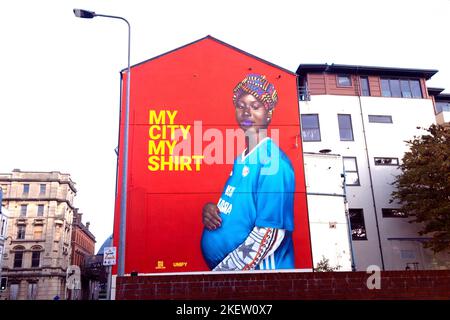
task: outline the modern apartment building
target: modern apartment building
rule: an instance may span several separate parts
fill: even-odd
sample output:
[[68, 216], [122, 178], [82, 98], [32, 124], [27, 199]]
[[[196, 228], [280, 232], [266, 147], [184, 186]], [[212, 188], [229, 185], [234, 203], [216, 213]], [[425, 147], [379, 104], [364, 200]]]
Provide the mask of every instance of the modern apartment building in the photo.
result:
[[364, 271], [369, 265], [377, 265], [384, 270], [429, 269], [450, 268], [450, 262], [447, 257], [435, 254], [423, 248], [422, 243], [426, 236], [418, 236], [419, 225], [408, 222], [408, 217], [398, 210], [398, 204], [390, 202], [393, 178], [400, 173], [398, 167], [407, 148], [405, 141], [425, 132], [417, 127], [427, 127], [436, 122], [441, 124], [450, 121], [449, 95], [442, 94], [443, 89], [427, 88], [426, 81], [435, 74], [437, 70], [408, 69], [327, 64], [301, 64], [298, 68], [302, 137], [304, 152], [317, 152], [325, 150], [342, 156], [345, 173], [345, 182], [352, 233], [352, 244], [355, 262], [357, 271]]
[[70, 262], [72, 225], [74, 209], [73, 200], [76, 193], [75, 185], [69, 175], [55, 171], [51, 172], [34, 172], [15, 170], [11, 173], [0, 173], [0, 186], [3, 191], [3, 206], [9, 211], [8, 224], [3, 259], [2, 277], [7, 277], [7, 289], [1, 293], [2, 297], [12, 300], [53, 299], [56, 295], [62, 299], [66, 299], [66, 272]]

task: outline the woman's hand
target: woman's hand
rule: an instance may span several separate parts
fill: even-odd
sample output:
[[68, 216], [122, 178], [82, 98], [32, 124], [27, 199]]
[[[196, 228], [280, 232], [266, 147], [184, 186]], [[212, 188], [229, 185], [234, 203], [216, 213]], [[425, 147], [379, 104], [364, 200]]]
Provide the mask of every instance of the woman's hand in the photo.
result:
[[209, 230], [214, 230], [220, 227], [221, 225], [222, 220], [219, 216], [220, 211], [214, 203], [208, 203], [204, 205], [202, 212], [202, 220], [205, 228]]

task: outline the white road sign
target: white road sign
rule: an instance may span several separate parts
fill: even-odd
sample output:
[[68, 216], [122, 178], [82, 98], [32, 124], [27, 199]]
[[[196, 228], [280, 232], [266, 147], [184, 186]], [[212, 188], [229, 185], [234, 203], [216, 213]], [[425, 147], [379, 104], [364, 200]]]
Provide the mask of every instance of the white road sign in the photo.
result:
[[108, 266], [117, 264], [116, 263], [116, 247], [105, 247], [104, 250], [103, 261], [103, 265]]

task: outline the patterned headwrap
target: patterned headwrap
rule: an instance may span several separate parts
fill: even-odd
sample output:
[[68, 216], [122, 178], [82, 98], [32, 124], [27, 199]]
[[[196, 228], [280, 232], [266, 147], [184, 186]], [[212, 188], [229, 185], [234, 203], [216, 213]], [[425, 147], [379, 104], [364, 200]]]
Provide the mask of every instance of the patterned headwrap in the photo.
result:
[[254, 74], [249, 74], [234, 88], [233, 93], [233, 104], [244, 94], [251, 94], [256, 98], [263, 103], [266, 109], [271, 110], [276, 106], [278, 99], [278, 95], [274, 85], [267, 81], [266, 77], [264, 75]]

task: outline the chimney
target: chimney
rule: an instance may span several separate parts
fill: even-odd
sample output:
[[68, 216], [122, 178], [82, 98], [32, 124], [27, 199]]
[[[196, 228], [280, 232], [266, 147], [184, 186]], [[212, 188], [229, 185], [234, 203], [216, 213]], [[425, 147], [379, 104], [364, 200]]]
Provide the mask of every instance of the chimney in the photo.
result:
[[86, 229], [89, 229], [90, 223], [91, 222], [86, 222]]

